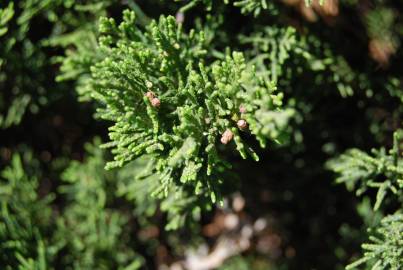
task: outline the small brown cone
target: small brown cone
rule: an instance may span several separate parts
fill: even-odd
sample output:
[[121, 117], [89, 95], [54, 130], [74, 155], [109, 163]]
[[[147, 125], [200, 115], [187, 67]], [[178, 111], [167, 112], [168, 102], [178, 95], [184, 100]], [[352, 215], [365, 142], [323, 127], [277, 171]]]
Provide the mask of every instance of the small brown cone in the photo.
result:
[[159, 99], [157, 98], [152, 98], [151, 103], [152, 106], [155, 107], [159, 107], [161, 103]]
[[239, 129], [243, 130], [247, 128], [247, 124], [246, 120], [242, 119], [241, 119], [237, 121], [237, 125]]
[[226, 144], [227, 144], [232, 140], [234, 135], [231, 130], [227, 129], [222, 135], [221, 139], [221, 143]]
[[146, 92], [145, 96], [151, 101], [155, 96], [155, 94], [151, 91], [147, 91], [149, 92]]

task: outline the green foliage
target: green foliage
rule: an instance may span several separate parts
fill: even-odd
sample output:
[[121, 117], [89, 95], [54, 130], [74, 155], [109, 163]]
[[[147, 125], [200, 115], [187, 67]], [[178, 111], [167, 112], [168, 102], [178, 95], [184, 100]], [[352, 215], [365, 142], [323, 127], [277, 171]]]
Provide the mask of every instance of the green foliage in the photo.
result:
[[[220, 0], [216, 2], [213, 0], [189, 0], [185, 1], [181, 0], [173, 0], [179, 2], [188, 2], [181, 7], [180, 12], [185, 12], [195, 7], [200, 3], [202, 3], [208, 11], [212, 10], [214, 4], [217, 5], [223, 3], [227, 5], [230, 4], [236, 7], [240, 8], [241, 14], [253, 14], [255, 18], [260, 15], [262, 11], [270, 12], [270, 15], [278, 15], [279, 11], [279, 5], [276, 1], [260, 0]], [[305, 0], [306, 6], [311, 6], [314, 0]], [[326, 0], [319, 0], [319, 4], [322, 5]]]
[[93, 144], [86, 144], [87, 156], [84, 162], [72, 161], [61, 176], [65, 183], [59, 188], [60, 192], [65, 198], [66, 204], [65, 208], [58, 211], [52, 211], [52, 205], [55, 194], [51, 193], [45, 196], [39, 196], [41, 186], [46, 185], [41, 179], [37, 160], [28, 152], [23, 155], [15, 154], [12, 159], [11, 164], [2, 171], [0, 200], [1, 204], [0, 223], [1, 254], [0, 260], [4, 269], [55, 269], [55, 262], [64, 269], [122, 269], [131, 270], [140, 268], [144, 260], [134, 251], [133, 247], [129, 217], [111, 206], [114, 200], [108, 197], [112, 194], [106, 192], [115, 188], [118, 174], [103, 170], [105, 164], [103, 151], [99, 147], [99, 139]]
[[262, 10], [264, 10], [271, 9], [269, 10], [275, 13], [276, 11], [274, 5], [271, 1], [263, 0], [242, 0], [238, 1], [234, 1], [233, 5], [241, 8], [241, 12], [247, 14], [252, 12], [254, 16], [258, 16]]
[[[270, 9], [270, 10], [275, 12], [274, 4], [273, 3], [266, 0], [240, 0], [236, 1], [232, 1], [231, 5], [241, 8], [240, 9], [243, 14], [253, 13], [255, 15], [253, 16], [258, 16], [262, 10], [265, 10]], [[180, 9], [180, 12], [185, 12], [199, 4], [200, 2], [205, 6], [207, 10], [212, 10], [214, 0], [191, 0]], [[227, 0], [222, 0], [218, 1], [221, 2], [225, 4], [229, 4], [231, 1]], [[175, 0], [178, 1], [182, 1], [180, 0]]]
[[51, 40], [50, 43], [52, 46], [56, 46], [60, 45], [68, 47], [73, 45], [75, 49], [66, 49], [66, 57], [61, 59], [56, 60], [62, 62], [61, 69], [60, 67], [61, 74], [55, 78], [58, 82], [74, 79], [76, 80], [76, 90], [79, 96], [79, 101], [86, 101], [90, 100], [90, 91], [88, 88], [88, 84], [91, 77], [90, 74], [90, 68], [97, 60], [101, 60], [102, 56], [97, 45], [95, 34], [91, 31], [86, 30], [76, 31]]
[[31, 153], [27, 152], [22, 156], [18, 154], [14, 154], [10, 165], [1, 172], [0, 193], [1, 212], [0, 213], [0, 258], [1, 264], [4, 269], [47, 269], [48, 258], [55, 250], [45, 248], [47, 245], [46, 232], [51, 232], [52, 222], [52, 210], [50, 206], [53, 196], [49, 195], [42, 197], [38, 195], [39, 183], [39, 167], [37, 161], [33, 158]]
[[[27, 110], [32, 113], [37, 113], [41, 107], [58, 98], [62, 85], [55, 87], [50, 85], [54, 83], [54, 69], [52, 61], [47, 57], [48, 51], [47, 45], [60, 44], [68, 38], [60, 35], [74, 27], [76, 36], [82, 37], [91, 26], [92, 22], [88, 19], [93, 15], [97, 18], [104, 13], [106, 6], [110, 5], [109, 1], [102, 1], [102, 3], [95, 3], [98, 1], [90, 1], [83, 5], [81, 1], [67, 0], [33, 0], [31, 1], [11, 1], [3, 8], [3, 3], [8, 1], [0, 1], [0, 41], [2, 45], [0, 49], [0, 101], [0, 128], [4, 129], [19, 123]], [[35, 37], [35, 40], [31, 38], [36, 30], [32, 27], [46, 27], [46, 24], [51, 24], [51, 29]]]
[[[106, 15], [106, 9], [112, 5], [111, 1], [94, 2], [90, 1], [89, 3], [73, 6], [74, 13], [65, 14], [63, 19], [71, 24], [74, 23], [74, 31], [65, 31], [46, 40], [45, 45], [53, 47], [61, 47], [66, 49], [65, 53], [65, 57], [55, 57], [53, 62], [61, 63], [60, 74], [56, 77], [56, 81], [60, 82], [75, 79], [76, 89], [80, 101], [88, 101], [90, 98], [87, 87], [88, 82], [90, 78], [90, 66], [104, 58], [98, 47], [96, 38], [97, 22], [99, 17]], [[87, 20], [89, 16], [92, 20]], [[59, 28], [67, 28], [62, 26]]]
[[385, 7], [380, 7], [374, 9], [367, 13], [365, 18], [368, 34], [372, 38], [380, 40], [387, 42], [390, 42], [393, 47], [399, 46], [399, 38], [396, 32], [396, 15], [392, 9]]
[[374, 149], [371, 156], [364, 152], [357, 149], [353, 149], [349, 150], [336, 159], [330, 160], [327, 164], [329, 168], [340, 175], [336, 180], [339, 183], [345, 183], [350, 190], [356, 188], [357, 195], [364, 193], [370, 188], [377, 189], [376, 201], [374, 207], [375, 210], [379, 209], [388, 192], [394, 194], [399, 200], [403, 200], [403, 195], [402, 191], [403, 185], [403, 160], [401, 156], [401, 146], [402, 132], [397, 130], [394, 134], [394, 144], [392, 149], [387, 153], [384, 148], [378, 150]]
[[[100, 47], [106, 58], [92, 67], [94, 98], [106, 106], [98, 110], [98, 114], [101, 118], [115, 122], [114, 126], [109, 129], [112, 142], [104, 146], [113, 148], [115, 161], [108, 163], [107, 168], [120, 167], [141, 156], [150, 155], [154, 166], [149, 175], [159, 174], [160, 184], [154, 194], [165, 197], [172, 192], [179, 192], [182, 187], [192, 190], [201, 196], [210, 196], [213, 203], [220, 194], [218, 186], [223, 180], [222, 172], [231, 166], [218, 155], [222, 148], [217, 141], [221, 136], [221, 143], [226, 144], [233, 140], [239, 153], [244, 159], [249, 155], [257, 160], [257, 156], [252, 149], [243, 142], [241, 133], [250, 133], [256, 136], [262, 147], [266, 146], [267, 140], [280, 140], [289, 119], [294, 112], [290, 109], [281, 109], [283, 94], [278, 92], [273, 84], [255, 73], [253, 67], [247, 64], [242, 54], [235, 52], [226, 56], [224, 60], [219, 60], [209, 64], [210, 60], [205, 55], [206, 51], [203, 46], [203, 32], [190, 31], [189, 35], [184, 34], [173, 17], [161, 17], [159, 22], [152, 22], [143, 33], [134, 23], [135, 13], [125, 11], [123, 21], [118, 27], [112, 19], [103, 19], [100, 25]], [[236, 127], [239, 120], [246, 121], [248, 127]]]
[[367, 87], [368, 81], [362, 74], [356, 74], [342, 56], [334, 54], [329, 48], [329, 44], [319, 41], [318, 37], [313, 34], [302, 35], [293, 27], [285, 27], [273, 25], [259, 28], [250, 35], [240, 35], [240, 43], [251, 46], [251, 49], [247, 52], [247, 56], [251, 59], [251, 63], [255, 65], [259, 75], [268, 77], [273, 81], [277, 82], [279, 86], [283, 89], [295, 92], [293, 84], [300, 84], [306, 77], [311, 78], [323, 85], [328, 87], [337, 89], [342, 97], [352, 96], [354, 93], [353, 88], [357, 83], [362, 88]]
[[8, 23], [12, 18], [14, 15], [14, 3], [12, 2], [10, 2], [7, 7], [0, 9], [0, 36], [2, 36], [6, 34], [8, 30]]
[[[379, 210], [383, 202], [388, 199], [393, 202], [397, 201], [401, 207], [403, 200], [403, 160], [401, 156], [402, 130], [394, 131], [393, 142], [393, 147], [387, 152], [383, 147], [380, 150], [372, 149], [372, 156], [364, 152], [357, 149], [350, 149], [339, 157], [332, 160], [328, 161], [327, 166], [332, 170], [341, 175], [335, 179], [339, 183], [345, 183], [350, 190], [357, 189], [356, 193], [359, 195], [365, 192], [370, 188], [377, 189], [376, 199], [374, 207], [374, 210]], [[370, 242], [362, 245], [364, 252], [363, 257], [347, 266], [346, 269], [354, 269], [365, 263], [373, 269], [401, 269], [403, 266], [403, 217], [400, 212], [400, 207], [397, 212], [382, 219], [381, 224], [376, 227], [376, 234], [369, 237]], [[389, 196], [393, 193], [394, 197]]]
[[403, 265], [403, 215], [398, 213], [383, 218], [380, 227], [376, 229], [376, 233], [369, 238], [370, 242], [362, 245], [364, 252], [364, 257], [347, 266], [346, 269], [355, 269], [359, 266], [365, 263], [369, 263], [373, 267], [370, 269], [388, 269], [395, 270], [402, 269]]
[[[34, 113], [38, 112], [40, 106], [45, 105], [49, 100], [54, 98], [55, 95], [46, 95], [46, 91], [48, 79], [46, 75], [50, 70], [50, 66], [42, 47], [37, 45], [40, 41], [35, 41], [30, 39], [32, 21], [41, 16], [47, 18], [44, 14], [52, 8], [55, 3], [51, 1], [10, 1], [5, 9], [0, 8], [0, 42], [2, 45], [0, 49], [0, 89], [2, 90], [0, 96], [0, 127], [3, 129], [18, 124], [27, 110]], [[45, 38], [42, 35], [39, 39]]]
[[205, 210], [210, 209], [207, 198], [199, 197], [185, 188], [179, 189], [174, 193], [169, 193], [166, 198], [156, 198], [153, 193], [160, 188], [160, 182], [157, 174], [151, 173], [154, 168], [154, 160], [148, 156], [144, 156], [128, 164], [123, 169], [119, 169], [116, 179], [118, 179], [117, 184], [117, 195], [123, 197], [134, 205], [133, 213], [141, 224], [148, 224], [150, 219], [159, 211], [166, 213], [167, 222], [165, 226], [166, 230], [176, 230], [200, 219], [201, 209]]
[[[2, 45], [0, 51], [0, 87], [3, 91], [0, 95], [0, 128], [6, 128], [12, 125], [19, 123], [31, 99], [30, 95], [28, 95], [20, 90], [19, 84], [21, 84], [22, 80], [13, 81], [10, 85], [7, 84], [7, 80], [13, 80], [6, 75], [13, 69], [21, 69], [21, 63], [15, 63], [17, 57], [28, 59], [34, 52], [33, 45], [27, 42], [23, 44], [25, 46], [24, 55], [17, 56], [13, 50], [17, 42], [20, 41], [27, 31], [27, 25], [22, 25], [14, 31], [10, 27], [15, 20], [16, 20], [14, 2], [10, 2], [8, 5], [0, 8], [0, 41]], [[5, 94], [5, 90], [10, 91], [10, 87], [13, 87], [12, 91], [15, 98], [11, 100], [7, 100], [7, 96]], [[35, 63], [41, 65], [41, 59]], [[7, 103], [11, 103], [10, 107]]]
[[267, 76], [273, 81], [277, 82], [279, 78], [286, 72], [284, 65], [291, 57], [296, 58], [300, 56], [304, 58], [309, 58], [311, 57], [307, 51], [301, 45], [302, 42], [298, 42], [295, 29], [291, 27], [284, 28], [269, 26], [257, 31], [254, 35], [246, 36], [241, 36], [241, 43], [250, 44], [253, 48], [249, 53], [255, 57], [251, 61], [258, 69], [262, 76]]
[[123, 229], [127, 228], [128, 218], [109, 206], [112, 201], [108, 196], [107, 190], [113, 190], [113, 183], [115, 175], [110, 172], [103, 171], [104, 163], [103, 152], [99, 147], [99, 141], [94, 144], [86, 144], [87, 158], [83, 163], [72, 161], [61, 177], [67, 184], [60, 186], [60, 191], [67, 198], [67, 206], [62, 215], [57, 221], [57, 231], [55, 235], [56, 243], [62, 248], [71, 251], [63, 257], [63, 263], [75, 269], [138, 269], [141, 265], [141, 260], [136, 258], [136, 254], [129, 246], [129, 237]]

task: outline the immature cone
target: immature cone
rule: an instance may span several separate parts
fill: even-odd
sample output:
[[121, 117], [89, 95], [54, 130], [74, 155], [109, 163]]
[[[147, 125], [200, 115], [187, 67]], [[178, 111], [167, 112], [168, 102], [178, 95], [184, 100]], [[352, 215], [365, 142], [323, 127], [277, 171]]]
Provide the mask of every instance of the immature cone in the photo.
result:
[[242, 113], [246, 113], [246, 109], [242, 104], [239, 108], [239, 112]]
[[183, 12], [180, 12], [176, 13], [176, 22], [179, 24], [184, 22], [185, 18], [185, 14]]
[[159, 107], [161, 103], [159, 99], [157, 98], [153, 98], [151, 101], [151, 105], [154, 107]]
[[226, 144], [232, 140], [234, 135], [228, 128], [222, 135], [221, 139], [221, 143]]
[[147, 92], [146, 92], [145, 96], [151, 101], [154, 97], [155, 99], [155, 94], [153, 92], [149, 91]]
[[243, 130], [247, 128], [247, 124], [246, 120], [241, 119], [237, 121], [237, 125], [239, 129], [240, 128], [242, 130]]

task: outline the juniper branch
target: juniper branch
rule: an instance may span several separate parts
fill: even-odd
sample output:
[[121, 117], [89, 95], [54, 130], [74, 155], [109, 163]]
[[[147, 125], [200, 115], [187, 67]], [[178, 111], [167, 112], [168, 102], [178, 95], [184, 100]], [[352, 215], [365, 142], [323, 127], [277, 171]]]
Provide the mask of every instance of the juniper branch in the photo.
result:
[[152, 172], [159, 175], [160, 185], [154, 194], [166, 197], [172, 186], [180, 187], [184, 186], [193, 188], [196, 194], [208, 193], [214, 203], [219, 196], [219, 183], [223, 181], [222, 171], [231, 166], [219, 155], [223, 147], [218, 141], [225, 145], [235, 143], [236, 148], [243, 158], [249, 156], [258, 161], [257, 153], [241, 138], [249, 133], [255, 136], [262, 147], [266, 146], [268, 140], [273, 141], [280, 139], [289, 119], [294, 112], [290, 109], [284, 109], [282, 105], [283, 94], [277, 91], [275, 85], [261, 76], [257, 75], [253, 67], [246, 62], [241, 52], [234, 52], [226, 55], [225, 59], [212, 62], [206, 55], [203, 32], [196, 33], [192, 29], [188, 35], [184, 33], [173, 17], [161, 17], [158, 22], [154, 21], [143, 31], [135, 25], [135, 13], [125, 10], [122, 24], [117, 25], [113, 19], [102, 18], [100, 25], [100, 48], [106, 58], [92, 67], [92, 96], [104, 106], [97, 110], [101, 118], [114, 122], [109, 134], [112, 141], [103, 147], [111, 147], [114, 155], [114, 161], [108, 163], [107, 168], [120, 167], [141, 156], [150, 155], [156, 160]]

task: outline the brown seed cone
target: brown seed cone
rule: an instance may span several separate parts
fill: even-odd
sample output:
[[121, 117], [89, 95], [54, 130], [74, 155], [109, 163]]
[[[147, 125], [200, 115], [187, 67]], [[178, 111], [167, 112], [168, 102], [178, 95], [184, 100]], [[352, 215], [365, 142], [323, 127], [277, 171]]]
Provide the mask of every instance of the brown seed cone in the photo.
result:
[[159, 107], [161, 103], [159, 99], [157, 98], [152, 98], [151, 103], [152, 106], [155, 107]]
[[145, 96], [151, 101], [154, 97], [155, 99], [155, 94], [151, 91], [147, 91], [149, 92], [146, 92]]
[[221, 143], [226, 144], [227, 144], [232, 140], [234, 135], [231, 130], [227, 129], [222, 135], [221, 139]]
[[247, 124], [246, 120], [242, 119], [238, 120], [237, 123], [238, 129], [239, 127], [242, 131], [243, 130], [247, 128]]

